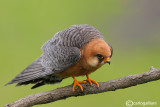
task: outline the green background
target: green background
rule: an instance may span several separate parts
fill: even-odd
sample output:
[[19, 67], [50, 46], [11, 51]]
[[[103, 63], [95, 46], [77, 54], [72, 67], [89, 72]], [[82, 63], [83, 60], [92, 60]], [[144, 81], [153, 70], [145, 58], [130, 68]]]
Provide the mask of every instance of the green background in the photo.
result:
[[[106, 41], [112, 45], [114, 51], [110, 67], [108, 63], [89, 76], [94, 80], [99, 81], [97, 82], [107, 81], [133, 74], [147, 72], [151, 66], [158, 68], [160, 67], [159, 61], [160, 61], [160, 11], [160, 1], [144, 0], [73, 0], [0, 0], [0, 72], [0, 107], [31, 94], [52, 90], [64, 86], [72, 84], [73, 80], [70, 78], [63, 80], [61, 84], [52, 85], [48, 85], [32, 90], [30, 89], [31, 85], [19, 87], [13, 87], [15, 85], [3, 86], [12, 79], [33, 61], [41, 55], [40, 47], [57, 32], [76, 24], [89, 24], [97, 28], [104, 36]], [[106, 107], [125, 107], [126, 100], [131, 100], [135, 102], [141, 101], [142, 102], [148, 101], [157, 102], [157, 107], [160, 107], [160, 81], [156, 81], [124, 89], [117, 90], [113, 92], [108, 92], [94, 95], [90, 95], [79, 97], [72, 97], [65, 100], [62, 100], [47, 104], [41, 105], [41, 107], [91, 107], [103, 106]], [[86, 77], [78, 77], [77, 80], [82, 80]]]

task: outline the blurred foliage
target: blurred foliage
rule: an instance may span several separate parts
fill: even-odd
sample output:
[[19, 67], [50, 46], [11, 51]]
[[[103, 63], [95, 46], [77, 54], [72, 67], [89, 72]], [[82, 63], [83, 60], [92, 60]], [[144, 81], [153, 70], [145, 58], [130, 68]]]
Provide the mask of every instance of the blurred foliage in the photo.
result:
[[[101, 31], [107, 41], [112, 45], [114, 52], [110, 66], [106, 64], [95, 72], [89, 76], [96, 81], [107, 81], [122, 77], [127, 75], [140, 73], [148, 71], [151, 66], [158, 68], [159, 67], [160, 53], [159, 47], [160, 33], [160, 12], [159, 14], [160, 7], [156, 4], [159, 4], [159, 1], [143, 0], [139, 1], [135, 0], [134, 1], [122, 0], [120, 1], [114, 0], [43, 0], [0, 0], [0, 47], [1, 51], [0, 58], [0, 94], [1, 96], [0, 105], [3, 106], [25, 96], [32, 94], [46, 91], [71, 84], [74, 81], [70, 78], [63, 80], [61, 84], [52, 85], [48, 85], [32, 90], [30, 89], [31, 85], [14, 88], [15, 85], [3, 86], [8, 82], [24, 69], [24, 68], [41, 55], [42, 51], [40, 49], [44, 42], [51, 38], [55, 33], [76, 24], [89, 24], [95, 27]], [[100, 94], [74, 98], [74, 97], [41, 106], [42, 107], [73, 107], [83, 107], [89, 106], [96, 107], [100, 105], [112, 107], [125, 107], [125, 103], [127, 100], [140, 101], [144, 102], [147, 101], [156, 101], [160, 107], [159, 97], [160, 81], [155, 81], [149, 83], [125, 89]], [[77, 80], [82, 80], [86, 77], [78, 77]]]

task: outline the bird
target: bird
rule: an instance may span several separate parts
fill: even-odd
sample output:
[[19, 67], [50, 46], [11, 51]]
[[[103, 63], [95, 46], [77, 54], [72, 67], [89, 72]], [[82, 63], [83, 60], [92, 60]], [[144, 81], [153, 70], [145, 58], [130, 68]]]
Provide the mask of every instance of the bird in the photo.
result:
[[[98, 87], [100, 86], [99, 85], [97, 81], [91, 79], [88, 74], [90, 74], [106, 63], [110, 64], [110, 60], [112, 56], [113, 52], [113, 49], [111, 45], [105, 41], [103, 35], [94, 27], [90, 25], [84, 24], [80, 24], [82, 25], [73, 25], [70, 27], [66, 29], [56, 33], [53, 37], [46, 42], [44, 44], [41, 48], [43, 52], [42, 53], [39, 58], [35, 60], [19, 74], [9, 82], [5, 85], [16, 83], [16, 86], [26, 85], [30, 84], [34, 84], [31, 89], [33, 89], [42, 86], [46, 84], [52, 84], [59, 83], [64, 79], [71, 77], [73, 78], [73, 86], [72, 90], [74, 93], [76, 85], [80, 87], [81, 91], [83, 91], [83, 87], [82, 87], [81, 83], [84, 84], [88, 81], [91, 86], [93, 82]], [[78, 81], [75, 77], [79, 77], [77, 76], [86, 76], [87, 78], [88, 79], [82, 81]]]

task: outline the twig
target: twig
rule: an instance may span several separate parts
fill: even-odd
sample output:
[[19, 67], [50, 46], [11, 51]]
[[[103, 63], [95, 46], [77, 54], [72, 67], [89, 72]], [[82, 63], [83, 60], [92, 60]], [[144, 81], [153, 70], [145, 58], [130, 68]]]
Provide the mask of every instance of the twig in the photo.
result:
[[82, 84], [83, 88], [84, 88], [84, 92], [81, 92], [81, 91], [78, 86], [73, 94], [72, 89], [72, 85], [67, 86], [50, 91], [46, 92], [39, 93], [31, 95], [28, 96], [20, 99], [16, 101], [11, 104], [6, 105], [5, 107], [29, 107], [34, 105], [43, 104], [49, 103], [52, 102], [59, 100], [65, 99], [74, 96], [82, 96], [90, 94], [95, 94], [110, 91], [114, 91], [118, 89], [121, 89], [133, 86], [140, 84], [146, 83], [152, 81], [154, 81], [160, 79], [160, 69], [156, 69], [152, 67], [151, 67], [149, 71], [144, 73], [133, 75], [128, 75], [128, 76], [113, 80], [105, 82], [99, 82], [99, 88], [95, 85], [90, 86], [87, 82], [87, 84]]

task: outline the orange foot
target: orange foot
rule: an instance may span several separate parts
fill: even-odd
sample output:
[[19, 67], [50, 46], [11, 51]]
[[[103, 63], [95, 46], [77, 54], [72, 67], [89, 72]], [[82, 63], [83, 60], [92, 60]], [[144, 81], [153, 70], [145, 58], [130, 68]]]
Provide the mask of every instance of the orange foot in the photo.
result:
[[73, 88], [72, 89], [73, 93], [75, 91], [75, 87], [78, 85], [80, 87], [81, 91], [83, 91], [83, 87], [79, 84], [81, 83], [85, 83], [85, 81], [78, 81], [74, 78], [76, 77], [73, 77], [74, 81]]
[[92, 82], [97, 85], [98, 88], [99, 86], [99, 85], [96, 81], [89, 79], [91, 78], [87, 75], [89, 74], [85, 75], [87, 76], [87, 80], [83, 80], [86, 81], [87, 81], [91, 84], [89, 85], [92, 85]]

